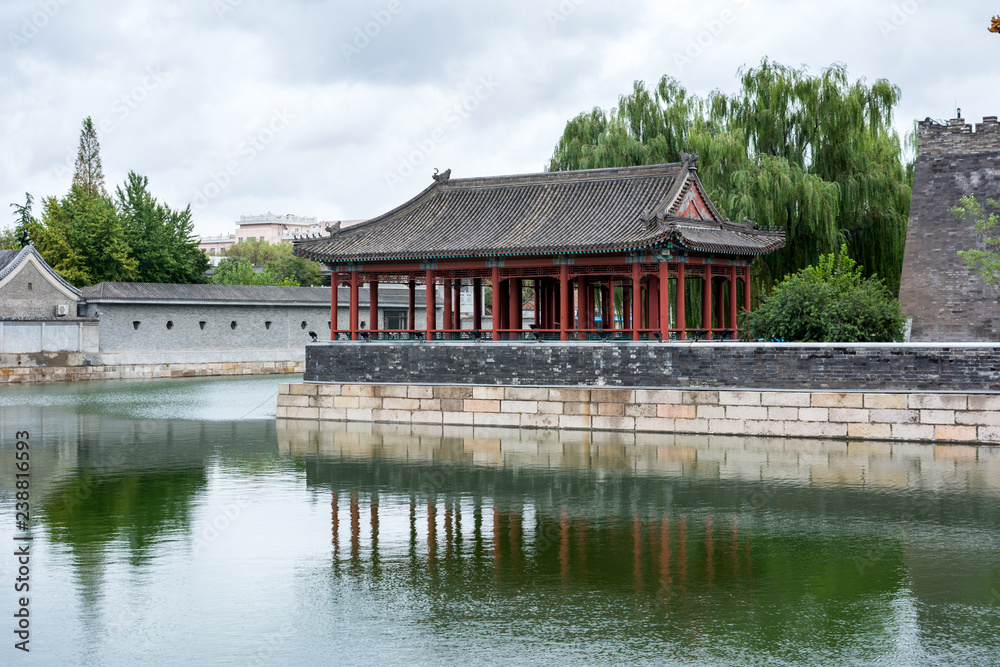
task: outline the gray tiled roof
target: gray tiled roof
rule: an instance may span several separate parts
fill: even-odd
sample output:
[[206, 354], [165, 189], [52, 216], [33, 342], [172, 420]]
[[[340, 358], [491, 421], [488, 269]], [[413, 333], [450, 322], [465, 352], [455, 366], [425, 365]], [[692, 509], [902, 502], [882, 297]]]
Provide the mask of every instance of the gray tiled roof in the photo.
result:
[[[443, 176], [415, 198], [388, 213], [328, 237], [296, 240], [295, 254], [327, 262], [343, 261], [606, 252], [637, 250], [671, 241], [692, 249], [748, 255], [764, 254], [784, 245], [784, 234], [730, 223], [698, 223], [672, 215], [681, 195], [693, 186], [707, 199], [693, 169], [694, 161], [673, 164], [453, 180]], [[712, 215], [722, 218], [709, 202]]]
[[[282, 287], [234, 285], [134, 283], [105, 282], [82, 289], [85, 300], [92, 303], [122, 302], [127, 303], [174, 303], [219, 304], [223, 303], [272, 304], [288, 305], [293, 304], [329, 306], [330, 302], [330, 287]], [[408, 300], [408, 291], [386, 285], [379, 291], [379, 305], [391, 307], [406, 307]], [[338, 303], [343, 306], [349, 302], [349, 287], [339, 286], [338, 291]], [[369, 289], [363, 286], [359, 291], [359, 303], [366, 306], [369, 302]], [[417, 286], [417, 308], [423, 308], [425, 289], [421, 286]]]
[[50, 267], [33, 245], [29, 245], [17, 250], [0, 250], [0, 281], [17, 268], [25, 258], [33, 255], [38, 262], [44, 267], [46, 273], [55, 281], [74, 294], [79, 296], [80, 290], [65, 280], [54, 270]]
[[83, 296], [89, 302], [113, 302], [117, 301], [140, 302], [173, 302], [275, 304], [304, 303], [330, 304], [330, 289], [318, 287], [295, 287], [193, 284], [103, 282], [82, 289]]

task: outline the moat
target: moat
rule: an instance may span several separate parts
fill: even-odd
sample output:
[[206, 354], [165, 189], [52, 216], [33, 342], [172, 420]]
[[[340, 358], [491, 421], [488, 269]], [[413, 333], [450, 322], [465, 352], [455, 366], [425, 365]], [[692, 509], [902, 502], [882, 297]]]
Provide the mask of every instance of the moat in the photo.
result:
[[1000, 664], [1000, 447], [722, 437], [275, 421], [275, 395], [287, 376], [132, 381], [12, 387], [0, 390], [0, 540], [7, 555], [15, 535], [15, 432], [31, 432], [31, 655], [13, 649], [16, 563], [11, 555], [0, 559], [4, 643], [0, 663], [63, 664], [556, 664]]

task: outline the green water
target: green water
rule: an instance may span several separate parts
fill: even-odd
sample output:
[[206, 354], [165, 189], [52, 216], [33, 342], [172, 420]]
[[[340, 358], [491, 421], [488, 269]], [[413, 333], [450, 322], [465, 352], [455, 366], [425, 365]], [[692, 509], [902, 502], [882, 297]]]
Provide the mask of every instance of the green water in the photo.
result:
[[[721, 664], [1000, 665], [1000, 449], [920, 445], [363, 425], [324, 425], [274, 420], [274, 397], [280, 377], [102, 383], [5, 388], [0, 393], [0, 614], [0, 665], [211, 665]], [[14, 650], [16, 595], [15, 529], [15, 432], [31, 433], [31, 653]]]

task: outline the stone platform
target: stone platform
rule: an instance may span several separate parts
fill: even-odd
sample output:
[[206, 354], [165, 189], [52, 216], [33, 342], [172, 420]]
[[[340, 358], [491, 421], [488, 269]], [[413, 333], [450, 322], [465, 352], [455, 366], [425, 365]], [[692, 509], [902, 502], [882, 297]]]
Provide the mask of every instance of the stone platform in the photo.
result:
[[283, 419], [534, 428], [750, 436], [769, 436], [947, 443], [1000, 443], [1000, 394], [925, 392], [825, 392], [543, 387], [319, 383], [281, 384], [275, 417]]

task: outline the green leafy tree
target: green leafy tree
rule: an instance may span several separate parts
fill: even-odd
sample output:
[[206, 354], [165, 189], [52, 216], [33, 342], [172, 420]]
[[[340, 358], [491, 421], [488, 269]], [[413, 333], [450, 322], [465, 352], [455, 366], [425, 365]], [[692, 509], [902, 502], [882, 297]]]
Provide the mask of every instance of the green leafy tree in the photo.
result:
[[30, 243], [29, 230], [36, 222], [32, 214], [33, 199], [30, 193], [25, 193], [26, 201], [24, 205], [12, 203], [11, 207], [15, 209], [14, 214], [17, 224], [12, 228], [4, 228], [0, 233], [0, 250], [20, 249]]
[[292, 245], [289, 241], [276, 244], [272, 244], [264, 240], [250, 238], [233, 244], [226, 252], [226, 257], [236, 257], [246, 259], [254, 266], [262, 266], [292, 255]]
[[983, 247], [958, 252], [959, 256], [963, 259], [971, 270], [978, 274], [995, 293], [1000, 297], [1000, 253], [997, 248], [1000, 244], [1000, 234], [997, 229], [997, 224], [1000, 220], [997, 212], [1000, 208], [1000, 204], [995, 199], [987, 199], [987, 204], [993, 211], [989, 212], [973, 195], [969, 194], [961, 198], [959, 205], [951, 209], [952, 214], [961, 222], [974, 225], [977, 234]]
[[199, 283], [207, 281], [204, 275], [210, 266], [208, 257], [198, 246], [198, 239], [194, 236], [190, 207], [183, 210], [174, 210], [156, 200], [148, 191], [148, 179], [130, 171], [123, 187], [119, 186], [116, 191], [116, 205], [124, 230], [126, 239], [137, 262], [135, 281], [143, 282], [164, 283]]
[[816, 264], [803, 269], [779, 283], [771, 294], [766, 297], [760, 307], [750, 313], [743, 313], [741, 325], [745, 330], [745, 336], [752, 340], [778, 340], [802, 342], [888, 342], [901, 340], [904, 322], [898, 302], [878, 277], [864, 277], [862, 269], [848, 254], [844, 245], [839, 253], [821, 256]]
[[74, 183], [69, 194], [61, 200], [54, 197], [47, 198], [44, 202], [42, 220], [33, 224], [29, 233], [38, 250], [50, 265], [68, 281], [77, 286], [85, 286], [104, 281], [130, 281], [135, 279], [138, 263], [132, 254], [127, 241], [125, 231], [112, 200], [104, 194], [89, 195], [79, 186]]
[[321, 265], [317, 262], [301, 257], [290, 255], [269, 263], [264, 267], [280, 279], [287, 278], [293, 280], [300, 286], [321, 286], [324, 280], [321, 269]]
[[869, 274], [885, 276], [891, 292], [898, 292], [913, 172], [904, 163], [901, 140], [892, 127], [892, 112], [900, 97], [899, 89], [885, 80], [850, 82], [845, 67], [835, 64], [817, 76], [764, 59], [758, 67], [741, 71], [741, 90], [731, 95], [716, 91], [704, 99], [689, 94], [678, 81], [666, 76], [651, 90], [639, 81], [610, 113], [598, 108], [569, 120], [548, 166], [551, 171], [680, 162], [682, 150], [700, 155], [699, 175], [713, 200], [730, 220], [749, 218], [767, 227], [786, 230], [786, 248], [759, 259], [752, 269], [757, 294], [770, 289], [778, 278], [793, 273], [846, 244], [850, 255], [869, 269]]
[[83, 121], [75, 169], [73, 184], [81, 188], [85, 194], [92, 196], [105, 193], [104, 174], [100, 154], [100, 147], [95, 128], [89, 116]]
[[288, 286], [300, 286], [294, 278], [277, 276], [271, 269], [267, 268], [259, 272], [255, 272], [253, 266], [247, 259], [227, 257], [221, 260], [214, 273], [211, 282], [215, 284], [229, 285]]

